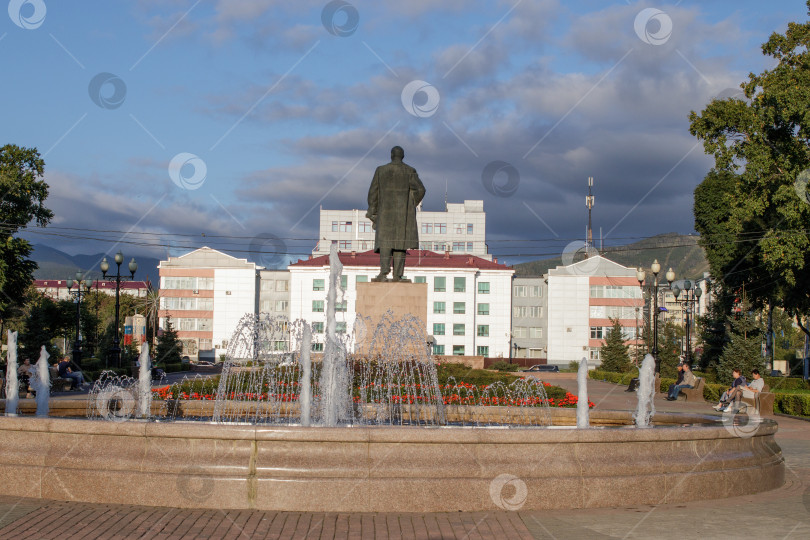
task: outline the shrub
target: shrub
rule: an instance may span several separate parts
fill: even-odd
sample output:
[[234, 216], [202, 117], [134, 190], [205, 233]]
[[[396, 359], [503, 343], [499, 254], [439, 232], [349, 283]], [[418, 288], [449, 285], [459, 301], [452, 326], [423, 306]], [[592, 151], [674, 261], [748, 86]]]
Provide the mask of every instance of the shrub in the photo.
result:
[[513, 364], [502, 361], [500, 361], [493, 364], [489, 367], [490, 370], [494, 370], [504, 372], [515, 372], [519, 370], [519, 366], [517, 364]]
[[763, 378], [770, 389], [770, 391], [775, 392], [781, 390], [795, 390], [810, 389], [810, 384], [802, 379], [793, 377], [789, 378], [781, 377], [775, 377], [765, 376]]
[[774, 412], [798, 416], [806, 416], [810, 417], [810, 395], [804, 394], [775, 394], [774, 401]]

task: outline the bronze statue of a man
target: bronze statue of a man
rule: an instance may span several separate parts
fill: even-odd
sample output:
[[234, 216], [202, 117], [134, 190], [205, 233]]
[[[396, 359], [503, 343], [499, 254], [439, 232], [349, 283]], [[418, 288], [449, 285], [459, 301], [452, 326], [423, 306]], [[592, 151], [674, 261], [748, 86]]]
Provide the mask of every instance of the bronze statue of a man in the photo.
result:
[[368, 210], [365, 216], [370, 219], [375, 230], [375, 252], [380, 252], [380, 274], [371, 281], [387, 281], [393, 256], [393, 281], [403, 281], [406, 249], [418, 249], [419, 245], [416, 217], [416, 208], [425, 196], [425, 189], [415, 169], [403, 163], [404, 151], [401, 147], [396, 146], [391, 149], [391, 163], [380, 166], [376, 169], [368, 194]]

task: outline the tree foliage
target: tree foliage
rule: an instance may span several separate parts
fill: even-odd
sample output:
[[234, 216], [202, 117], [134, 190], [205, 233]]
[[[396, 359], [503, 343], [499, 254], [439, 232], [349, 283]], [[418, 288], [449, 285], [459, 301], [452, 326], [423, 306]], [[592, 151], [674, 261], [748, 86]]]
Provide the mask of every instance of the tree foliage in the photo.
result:
[[730, 340], [725, 346], [721, 355], [717, 370], [718, 380], [724, 383], [729, 383], [733, 380], [732, 369], [740, 369], [745, 377], [750, 378], [752, 369], [758, 369], [761, 373], [765, 372], [765, 363], [762, 354], [762, 326], [757, 320], [755, 314], [749, 310], [751, 305], [744, 300], [742, 306], [742, 310], [738, 317], [729, 319], [731, 329]]
[[182, 359], [182, 343], [178, 336], [177, 332], [173, 327], [170, 316], [166, 321], [166, 327], [158, 338], [155, 353], [155, 363], [163, 363], [168, 364], [177, 363], [181, 363]]
[[27, 289], [33, 279], [33, 272], [37, 267], [36, 263], [29, 259], [32, 249], [30, 243], [13, 235], [33, 221], [40, 226], [45, 226], [53, 216], [52, 212], [43, 205], [48, 195], [48, 185], [41, 179], [44, 172], [44, 162], [36, 149], [22, 148], [8, 143], [0, 149], [0, 320], [5, 320], [24, 300]]
[[748, 296], [755, 306], [767, 305], [776, 301], [798, 320], [810, 310], [810, 239], [807, 228], [810, 218], [810, 200], [806, 189], [810, 163], [810, 23], [792, 23], [784, 34], [774, 33], [762, 47], [763, 54], [774, 59], [776, 66], [759, 74], [750, 74], [748, 81], [740, 84], [746, 99], [732, 98], [712, 101], [700, 114], [690, 113], [690, 132], [704, 142], [704, 150], [715, 157], [715, 168], [695, 191], [695, 221], [714, 275], [733, 290], [746, 283]]
[[631, 367], [629, 353], [629, 347], [625, 342], [622, 333], [622, 328], [618, 319], [610, 319], [612, 324], [605, 337], [605, 343], [601, 348], [600, 354], [601, 360], [600, 369], [613, 372], [625, 372], [629, 371]]

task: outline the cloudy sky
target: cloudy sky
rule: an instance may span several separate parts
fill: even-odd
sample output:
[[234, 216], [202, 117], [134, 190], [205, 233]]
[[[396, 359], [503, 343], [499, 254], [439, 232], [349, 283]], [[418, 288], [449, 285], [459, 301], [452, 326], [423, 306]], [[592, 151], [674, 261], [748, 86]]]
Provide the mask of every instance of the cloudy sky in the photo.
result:
[[595, 177], [594, 235], [601, 229], [606, 244], [620, 244], [663, 232], [693, 233], [692, 191], [712, 165], [688, 130], [689, 110], [700, 110], [713, 96], [731, 96], [748, 74], [770, 67], [759, 48], [772, 32], [807, 18], [805, 0], [684, 0], [668, 3], [596, 0], [410, 1], [143, 0], [139, 2], [12, 0], [0, 24], [0, 60], [2, 68], [0, 142], [38, 148], [44, 157], [54, 219], [47, 231], [25, 233], [29, 239], [74, 253], [123, 252], [159, 256], [206, 244], [252, 258], [283, 250], [285, 260], [305, 256], [317, 241], [318, 209], [362, 209], [374, 167], [388, 161], [391, 146], [401, 145], [427, 188], [424, 210], [441, 210], [445, 200], [484, 199], [490, 251], [508, 263], [560, 253], [568, 243], [585, 236], [587, 176]]

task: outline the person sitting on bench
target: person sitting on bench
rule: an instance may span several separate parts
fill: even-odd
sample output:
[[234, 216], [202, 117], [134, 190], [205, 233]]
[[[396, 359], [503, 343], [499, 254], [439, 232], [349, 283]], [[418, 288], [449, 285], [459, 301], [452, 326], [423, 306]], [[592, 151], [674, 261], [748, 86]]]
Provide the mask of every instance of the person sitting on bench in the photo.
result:
[[676, 401], [682, 387], [683, 388], [693, 388], [697, 381], [697, 379], [690, 369], [690, 364], [685, 362], [683, 365], [683, 379], [680, 384], [673, 385], [670, 390], [666, 399], [670, 401]]
[[70, 356], [66, 356], [59, 362], [58, 367], [59, 375], [61, 378], [70, 379], [73, 381], [73, 389], [81, 389], [85, 383], [83, 375], [80, 371], [75, 372], [69, 367], [70, 361]]

